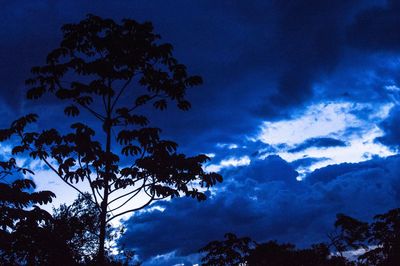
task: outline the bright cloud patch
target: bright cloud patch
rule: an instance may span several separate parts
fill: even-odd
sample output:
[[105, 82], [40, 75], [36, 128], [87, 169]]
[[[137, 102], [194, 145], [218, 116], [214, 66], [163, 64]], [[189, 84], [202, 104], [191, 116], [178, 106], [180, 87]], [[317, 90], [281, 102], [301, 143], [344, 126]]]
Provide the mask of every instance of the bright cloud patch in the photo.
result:
[[[316, 169], [332, 164], [337, 164], [345, 162], [360, 162], [370, 159], [374, 156], [386, 157], [394, 154], [389, 148], [375, 141], [376, 138], [382, 136], [383, 132], [378, 126], [388, 115], [394, 104], [388, 103], [379, 105], [375, 104], [342, 102], [318, 103], [310, 106], [301, 114], [293, 119], [275, 122], [263, 122], [260, 132], [256, 139], [273, 146], [276, 150], [278, 155], [287, 161], [291, 162], [306, 158], [314, 158], [315, 162], [303, 167], [300, 165], [297, 170], [304, 176], [307, 173]], [[317, 138], [324, 139], [330, 138], [341, 141], [347, 145], [332, 145], [324, 147], [320, 145], [309, 145], [305, 147], [305, 143], [320, 143], [315, 141]], [[272, 153], [266, 153], [261, 156], [264, 158]], [[304, 147], [300, 149], [297, 147]]]
[[247, 156], [242, 156], [244, 157], [236, 158], [232, 157], [227, 159], [222, 160], [217, 164], [211, 164], [205, 167], [205, 170], [211, 172], [219, 172], [221, 169], [226, 168], [233, 167], [244, 166], [249, 165], [251, 161], [249, 157]]

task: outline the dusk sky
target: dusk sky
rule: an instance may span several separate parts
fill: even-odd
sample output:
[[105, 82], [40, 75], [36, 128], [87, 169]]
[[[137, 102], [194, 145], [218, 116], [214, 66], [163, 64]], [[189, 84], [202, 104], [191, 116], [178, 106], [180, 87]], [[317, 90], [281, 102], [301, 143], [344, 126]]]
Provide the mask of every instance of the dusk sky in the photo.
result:
[[[144, 1], [39, 1], [2, 1], [0, 21], [0, 85], [1, 91], [0, 126], [5, 127], [16, 117], [29, 112], [41, 112], [40, 125], [54, 125], [63, 128], [61, 107], [41, 101], [33, 102], [25, 100], [26, 89], [24, 82], [32, 66], [43, 64], [48, 52], [57, 47], [62, 37], [60, 27], [66, 23], [79, 22], [89, 13], [119, 21], [126, 17], [142, 22], [151, 21], [164, 42], [174, 45], [174, 56], [187, 66], [189, 73], [203, 76], [204, 84], [189, 91], [188, 96], [193, 108], [185, 113], [173, 108], [163, 112], [152, 111], [151, 123], [163, 129], [162, 135], [179, 143], [179, 151], [193, 155], [203, 152], [213, 159], [204, 168], [220, 173], [225, 180], [211, 189], [207, 200], [200, 203], [188, 197], [159, 202], [121, 221], [128, 230], [120, 243], [135, 249], [146, 266], [167, 265], [192, 265], [198, 262], [197, 249], [229, 232], [259, 241], [275, 240], [292, 242], [301, 247], [327, 240], [326, 235], [332, 231], [336, 213], [343, 213], [365, 220], [400, 205], [400, 157], [398, 153], [400, 136], [400, 1], [352, 0], [323, 1], [319, 0], [275, 1]], [[33, 167], [36, 173], [34, 179], [40, 189], [53, 190], [57, 196], [54, 206], [77, 197], [43, 166], [21, 157], [18, 162]], [[7, 157], [11, 149], [3, 144], [0, 154]]]

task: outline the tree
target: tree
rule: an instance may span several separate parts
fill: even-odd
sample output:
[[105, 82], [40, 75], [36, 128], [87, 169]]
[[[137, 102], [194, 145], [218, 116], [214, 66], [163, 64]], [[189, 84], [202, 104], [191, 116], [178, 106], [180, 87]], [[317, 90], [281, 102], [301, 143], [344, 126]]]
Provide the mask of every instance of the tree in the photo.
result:
[[296, 248], [295, 245], [289, 243], [285, 244], [280, 244], [275, 241], [271, 241], [257, 245], [255, 249], [251, 251], [247, 259], [247, 265], [252, 266], [349, 266], [353, 265], [344, 258], [332, 256], [328, 246], [322, 243], [313, 245], [309, 248], [301, 249]]
[[225, 240], [221, 241], [213, 241], [209, 243], [198, 251], [206, 255], [201, 259], [202, 265], [209, 266], [227, 266], [240, 265], [245, 263], [246, 259], [249, 254], [251, 249], [254, 244], [249, 237], [238, 238], [235, 234], [231, 233], [227, 233], [225, 236]]
[[[186, 195], [199, 200], [205, 200], [204, 190], [222, 181], [222, 177], [215, 173], [205, 173], [201, 165], [210, 159], [203, 154], [191, 157], [177, 153], [177, 143], [160, 139], [160, 128], [150, 127], [149, 117], [144, 110], [152, 105], [155, 109], [163, 110], [172, 103], [182, 110], [188, 110], [191, 104], [185, 99], [186, 89], [203, 83], [199, 76], [189, 76], [184, 65], [180, 64], [172, 55], [172, 45], [159, 42], [160, 36], [154, 33], [151, 23], [139, 23], [133, 20], [126, 19], [119, 24], [110, 19], [105, 19], [89, 14], [86, 19], [76, 24], [68, 24], [62, 27], [63, 37], [60, 47], [49, 53], [45, 65], [32, 68], [33, 77], [25, 82], [29, 87], [27, 94], [28, 99], [38, 99], [46, 94], [50, 94], [65, 105], [65, 116], [77, 117], [83, 110], [92, 116], [91, 120], [83, 117], [80, 122], [71, 124], [72, 132], [63, 134], [54, 128], [36, 132], [30, 132], [11, 126], [6, 137], [16, 135], [20, 137], [22, 143], [13, 149], [14, 154], [28, 152], [33, 159], [40, 159], [64, 182], [85, 197], [85, 193], [76, 184], [86, 182], [91, 192], [92, 200], [99, 212], [99, 234], [98, 263], [102, 264], [105, 260], [104, 250], [107, 224], [123, 214], [139, 210], [158, 200]], [[146, 201], [130, 209], [125, 209], [127, 203], [139, 197], [147, 197]], [[35, 120], [38, 116], [31, 114], [25, 117]], [[95, 134], [100, 127], [102, 132], [100, 136]]]
[[362, 254], [358, 256], [358, 260], [361, 265], [391, 266], [398, 265], [400, 258], [400, 209], [393, 209], [384, 214], [376, 215], [373, 222], [369, 223], [360, 221], [354, 218], [342, 214], [338, 214], [335, 226], [338, 232], [335, 235], [336, 246], [342, 247], [340, 251], [363, 250]]
[[70, 251], [71, 256], [76, 263], [81, 263], [93, 261], [96, 255], [96, 250], [98, 246], [99, 224], [99, 215], [98, 210], [91, 200], [91, 195], [85, 194], [85, 196], [79, 195], [77, 199], [70, 205], [63, 204], [60, 207], [53, 210], [53, 218], [51, 223], [47, 227], [48, 230], [52, 232], [52, 234], [57, 236], [59, 242], [67, 244]]
[[[77, 199], [70, 205], [63, 204], [58, 208], [53, 209], [53, 216], [51, 222], [44, 227], [54, 236], [51, 246], [58, 242], [58, 246], [66, 245], [65, 251], [72, 259], [74, 264], [79, 265], [96, 265], [95, 261], [99, 238], [99, 211], [90, 199], [92, 197], [88, 192], [85, 196], [79, 195]], [[110, 249], [106, 254], [107, 259], [111, 265], [127, 265], [128, 262], [132, 263], [134, 253], [129, 250], [125, 250], [121, 249], [118, 255], [112, 254]], [[112, 228], [109, 226], [106, 231], [107, 238], [114, 241], [121, 233], [123, 227], [117, 228]], [[50, 250], [55, 248], [48, 247]]]
[[[14, 157], [9, 160], [0, 162], [0, 265], [18, 265], [22, 263], [26, 263], [30, 265], [35, 265], [40, 261], [46, 260], [46, 255], [42, 253], [40, 248], [37, 247], [36, 235], [43, 236], [43, 231], [41, 225], [51, 220], [51, 215], [37, 205], [45, 204], [52, 201], [52, 198], [56, 196], [50, 191], [42, 191], [32, 192], [31, 190], [35, 188], [35, 184], [32, 180], [23, 178], [26, 173], [34, 174], [31, 170], [17, 166]], [[4, 132], [0, 132], [0, 139], [2, 139]]]
[[226, 240], [220, 241], [212, 241], [199, 251], [203, 254], [202, 265], [207, 266], [238, 266], [242, 265], [255, 266], [354, 266], [344, 258], [332, 256], [328, 246], [324, 244], [318, 244], [314, 245], [310, 248], [304, 249], [296, 249], [295, 245], [289, 243], [285, 244], [280, 244], [275, 241], [269, 241], [265, 243], [258, 244], [247, 237], [241, 238], [237, 238], [235, 234], [230, 233], [225, 235]]

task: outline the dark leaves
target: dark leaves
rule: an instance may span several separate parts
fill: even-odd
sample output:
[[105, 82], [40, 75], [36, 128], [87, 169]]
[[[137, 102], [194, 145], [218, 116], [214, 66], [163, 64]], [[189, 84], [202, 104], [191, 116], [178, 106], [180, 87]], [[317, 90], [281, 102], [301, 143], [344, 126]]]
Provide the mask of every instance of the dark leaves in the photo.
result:
[[190, 102], [186, 101], [179, 101], [178, 104], [178, 108], [185, 111], [189, 110], [191, 107], [191, 106]]
[[69, 106], [64, 109], [64, 113], [68, 116], [70, 116], [74, 117], [79, 115], [79, 110], [75, 105], [71, 105]]
[[[28, 90], [26, 95], [28, 99], [35, 100], [33, 99], [38, 99], [44, 94], [46, 90], [44, 86], [40, 86], [38, 87], [34, 87]], [[32, 82], [26, 82], [29, 84]]]
[[27, 179], [20, 179], [22, 180], [17, 180], [12, 183], [12, 188], [15, 189], [21, 190], [25, 189], [36, 188], [36, 187], [35, 183], [31, 180]]
[[29, 148], [27, 145], [24, 145], [20, 146], [16, 146], [12, 148], [12, 155], [15, 155], [19, 153], [23, 153], [25, 151]]
[[117, 109], [116, 112], [119, 116], [118, 119], [122, 119], [125, 125], [133, 125], [146, 126], [149, 122], [147, 118], [145, 116], [141, 115], [130, 114], [129, 111], [129, 109], [125, 108], [119, 108], [121, 109]]
[[35, 114], [28, 114], [12, 122], [10, 129], [13, 131], [11, 132], [20, 132], [24, 130], [27, 125], [37, 121], [38, 116]]
[[156, 109], [163, 110], [165, 110], [167, 108], [167, 104], [166, 100], [157, 100], [159, 101], [155, 101], [153, 105]]
[[9, 128], [3, 129], [0, 130], [0, 141], [4, 141], [9, 139], [14, 135], [21, 135], [22, 133], [25, 129], [27, 125], [36, 122], [38, 117], [36, 114], [28, 114], [12, 122]]
[[148, 102], [151, 98], [149, 95], [145, 94], [146, 95], [139, 96], [135, 101], [135, 105], [138, 106], [143, 105]]
[[121, 153], [126, 156], [131, 156], [140, 154], [142, 150], [140, 147], [132, 145], [128, 145], [128, 146], [123, 147]]

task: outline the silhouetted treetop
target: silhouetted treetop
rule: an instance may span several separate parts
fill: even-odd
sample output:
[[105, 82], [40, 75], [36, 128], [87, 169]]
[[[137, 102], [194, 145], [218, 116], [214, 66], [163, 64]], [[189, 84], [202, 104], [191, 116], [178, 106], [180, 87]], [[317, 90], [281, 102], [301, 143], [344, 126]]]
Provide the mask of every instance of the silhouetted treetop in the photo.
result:
[[[113, 110], [124, 91], [133, 88], [128, 88], [134, 80], [144, 89], [142, 94], [137, 94], [130, 107], [118, 109], [119, 118], [125, 122], [138, 122], [143, 125], [147, 120], [139, 117], [130, 117], [129, 112], [141, 105], [152, 101], [155, 108], [162, 110], [167, 107], [167, 99], [174, 100], [180, 109], [185, 110], [190, 109], [190, 104], [185, 98], [186, 89], [202, 83], [202, 79], [198, 76], [189, 76], [186, 71], [186, 67], [178, 62], [172, 55], [172, 45], [167, 43], [159, 43], [160, 35], [153, 33], [153, 25], [149, 22], [141, 23], [126, 18], [120, 25], [110, 19], [105, 19], [89, 14], [86, 19], [76, 24], [67, 24], [62, 27], [63, 35], [63, 40], [58, 48], [49, 53], [46, 65], [32, 68], [33, 78], [26, 80], [27, 84], [32, 87], [28, 90], [27, 96], [30, 100], [40, 98], [46, 91], [53, 92], [59, 99], [71, 100], [75, 103], [65, 108], [66, 114], [74, 116], [79, 114], [78, 106], [88, 109], [92, 102], [95, 95], [104, 97], [109, 96], [114, 99], [109, 107]], [[90, 77], [85, 79], [68, 81], [61, 78], [76, 75]], [[117, 82], [122, 82], [119, 91], [113, 86]], [[91, 112], [100, 118], [106, 118], [93, 110]]]
[[246, 259], [249, 254], [251, 249], [254, 244], [249, 237], [238, 238], [235, 234], [231, 233], [225, 233], [225, 240], [221, 241], [213, 241], [209, 243], [198, 251], [206, 254], [201, 260], [203, 265], [209, 266], [232, 265], [238, 265], [246, 262]]
[[336, 220], [335, 227], [339, 230], [333, 239], [335, 240], [334, 246], [341, 252], [348, 250], [363, 250], [362, 254], [358, 256], [359, 263], [365, 265], [390, 266], [398, 265], [400, 258], [400, 209], [392, 209], [386, 213], [378, 215], [376, 215], [371, 223], [363, 222], [351, 217], [341, 214], [338, 215]]
[[338, 257], [331, 254], [328, 246], [324, 244], [318, 244], [314, 245], [310, 248], [304, 249], [297, 249], [294, 245], [289, 243], [285, 244], [280, 244], [275, 241], [270, 241], [260, 244], [253, 241], [247, 237], [239, 238], [231, 233], [227, 233], [224, 241], [213, 241], [208, 244], [199, 251], [204, 255], [201, 260], [203, 266], [292, 266], [355, 266], [344, 258]]

